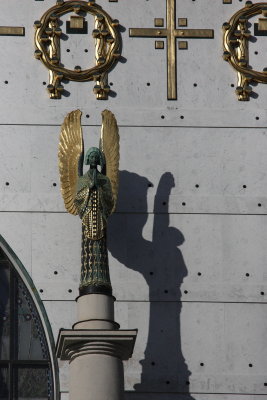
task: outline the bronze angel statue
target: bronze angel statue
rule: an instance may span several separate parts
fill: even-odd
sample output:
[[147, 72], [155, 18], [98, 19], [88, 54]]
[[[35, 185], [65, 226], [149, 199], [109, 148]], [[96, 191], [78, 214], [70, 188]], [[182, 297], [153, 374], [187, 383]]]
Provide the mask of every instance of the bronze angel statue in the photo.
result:
[[[79, 215], [82, 221], [81, 279], [79, 290], [81, 295], [92, 293], [112, 294], [111, 282], [110, 282], [106, 236], [107, 218], [115, 211], [118, 189], [119, 161], [119, 136], [117, 123], [113, 114], [107, 110], [102, 111], [102, 125], [99, 148], [93, 146], [87, 151], [84, 159], [84, 152], [83, 137], [81, 125], [81, 111], [77, 110], [69, 113], [62, 124], [59, 145], [59, 169], [61, 185], [61, 190], [66, 209], [70, 214]], [[89, 170], [83, 175], [83, 162], [89, 166]]]

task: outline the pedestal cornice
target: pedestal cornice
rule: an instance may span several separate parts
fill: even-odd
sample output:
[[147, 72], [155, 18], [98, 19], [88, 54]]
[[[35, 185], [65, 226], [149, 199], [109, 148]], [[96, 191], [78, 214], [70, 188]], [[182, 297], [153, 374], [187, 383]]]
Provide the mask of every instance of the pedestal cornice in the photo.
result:
[[132, 355], [137, 334], [137, 330], [94, 330], [90, 329], [80, 330], [74, 330], [60, 329], [56, 347], [56, 356], [62, 360], [70, 360], [70, 362], [76, 357], [87, 354], [104, 354], [119, 358], [122, 360], [128, 360]]

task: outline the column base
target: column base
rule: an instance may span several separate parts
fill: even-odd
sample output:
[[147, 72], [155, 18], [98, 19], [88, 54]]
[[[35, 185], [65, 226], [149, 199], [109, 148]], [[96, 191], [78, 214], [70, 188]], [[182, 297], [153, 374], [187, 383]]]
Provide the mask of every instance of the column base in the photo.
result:
[[132, 355], [133, 350], [138, 330], [67, 330], [60, 330], [56, 348], [56, 356], [62, 360], [69, 360], [70, 364], [70, 385], [69, 390], [70, 396], [70, 400], [123, 400], [124, 394], [124, 380], [122, 360], [128, 360]]
[[78, 317], [78, 321], [73, 325], [73, 329], [60, 329], [56, 347], [56, 356], [62, 360], [68, 360], [70, 364], [70, 377], [69, 400], [123, 400], [124, 387], [123, 360], [128, 360], [132, 355], [137, 334], [137, 330], [119, 330], [119, 325], [114, 320], [114, 304], [115, 298], [107, 295], [94, 293], [82, 296], [77, 299]]

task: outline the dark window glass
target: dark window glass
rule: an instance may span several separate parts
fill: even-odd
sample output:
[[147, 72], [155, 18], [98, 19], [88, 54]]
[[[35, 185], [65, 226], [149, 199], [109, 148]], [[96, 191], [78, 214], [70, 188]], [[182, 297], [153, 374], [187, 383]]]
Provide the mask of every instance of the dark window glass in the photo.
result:
[[22, 367], [24, 368], [19, 368], [14, 371], [16, 376], [15, 383], [15, 388], [14, 392], [16, 398], [20, 400], [47, 399], [49, 377], [49, 373], [48, 369], [42, 368], [34, 368]]
[[1, 248], [0, 249], [0, 400], [54, 400], [52, 370], [47, 341], [41, 320], [31, 294], [22, 279]]
[[9, 400], [9, 393], [8, 386], [9, 388], [8, 379], [8, 370], [7, 365], [5, 369], [5, 367], [0, 367], [0, 400]]

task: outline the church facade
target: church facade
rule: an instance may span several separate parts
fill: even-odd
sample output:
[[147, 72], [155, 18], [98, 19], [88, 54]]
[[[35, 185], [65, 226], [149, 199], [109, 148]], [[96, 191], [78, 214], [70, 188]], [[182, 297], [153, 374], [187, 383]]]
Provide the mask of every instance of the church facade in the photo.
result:
[[[66, 212], [61, 195], [58, 167], [58, 148], [60, 128], [68, 112], [81, 109], [85, 149], [98, 145], [102, 110], [110, 109], [116, 117], [120, 133], [120, 184], [116, 212], [109, 218], [107, 233], [111, 282], [115, 299], [115, 316], [122, 329], [139, 329], [132, 358], [124, 364], [125, 400], [258, 400], [267, 395], [267, 310], [266, 306], [267, 284], [266, 260], [267, 220], [266, 93], [267, 3], [255, 3], [238, 0], [103, 0], [84, 2], [44, 0], [2, 0], [0, 23], [0, 153], [2, 166], [0, 170], [0, 319], [0, 399], [69, 399], [69, 364], [55, 358], [55, 343], [61, 328], [70, 328], [77, 320], [76, 299], [79, 295], [81, 238], [81, 221]], [[51, 7], [67, 7], [69, 3], [75, 3], [56, 18], [54, 11], [49, 14], [50, 21], [42, 32], [43, 17]], [[47, 49], [47, 62], [42, 62], [43, 48]], [[89, 12], [79, 9], [79, 4], [88, 7]]]

